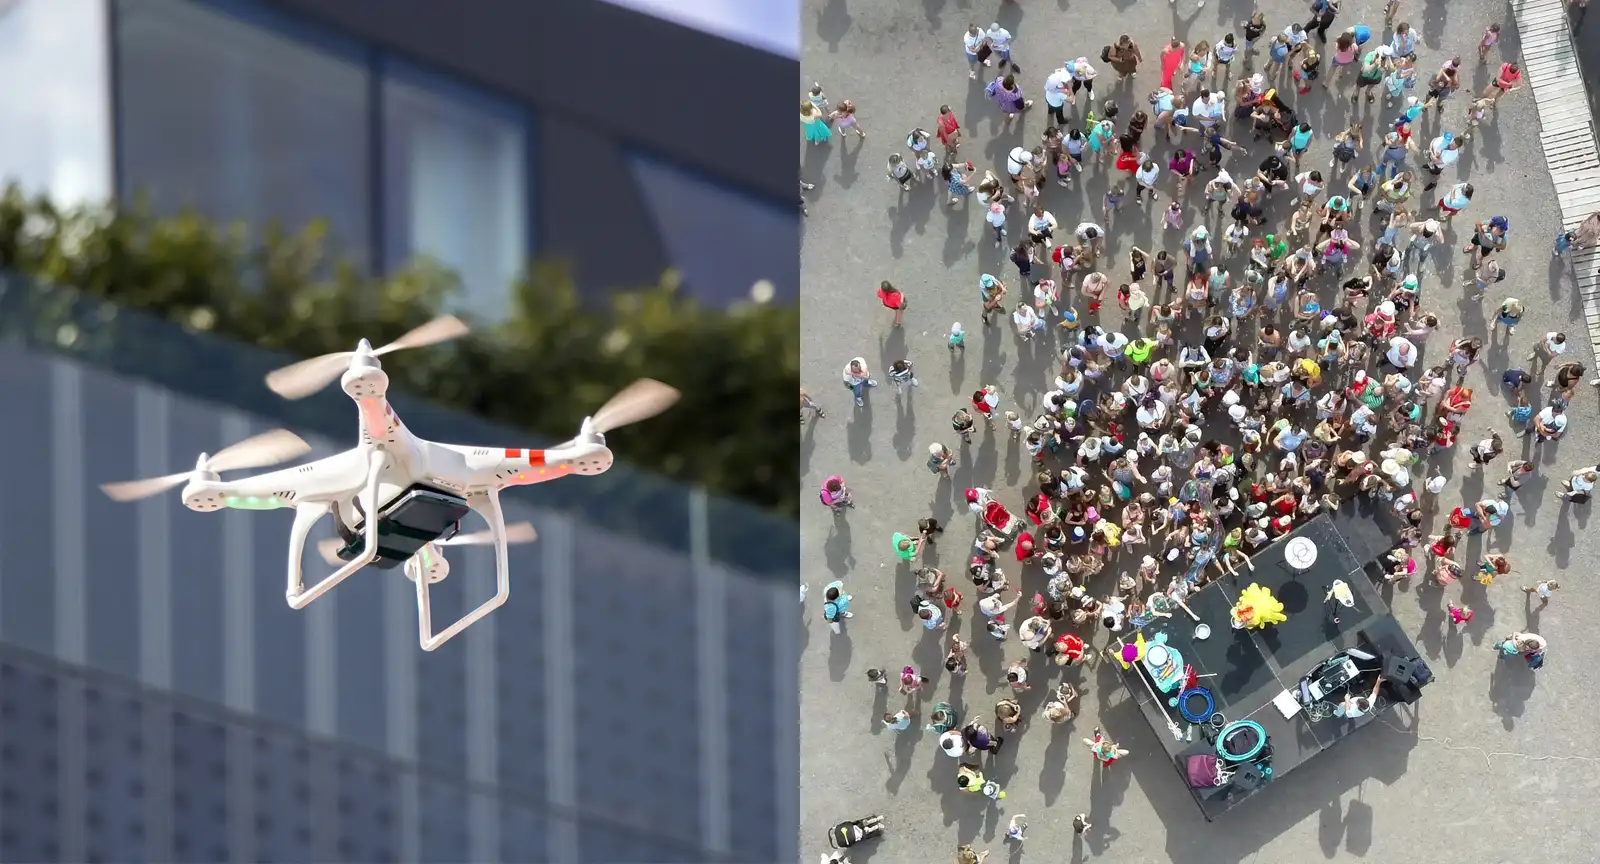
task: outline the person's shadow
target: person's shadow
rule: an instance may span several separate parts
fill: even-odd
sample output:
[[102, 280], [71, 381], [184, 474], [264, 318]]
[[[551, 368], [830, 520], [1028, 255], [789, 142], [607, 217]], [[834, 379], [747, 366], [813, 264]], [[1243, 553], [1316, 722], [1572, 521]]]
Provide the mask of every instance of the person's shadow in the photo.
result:
[[840, 43], [851, 28], [853, 20], [847, 8], [847, 0], [829, 0], [817, 14], [816, 36], [829, 45], [829, 53], [838, 53]]
[[1519, 657], [1501, 657], [1497, 663], [1491, 677], [1489, 690], [1490, 704], [1497, 715], [1501, 717], [1503, 726], [1508, 731], [1514, 730], [1516, 721], [1525, 711], [1527, 699], [1532, 695], [1536, 684], [1536, 673]]

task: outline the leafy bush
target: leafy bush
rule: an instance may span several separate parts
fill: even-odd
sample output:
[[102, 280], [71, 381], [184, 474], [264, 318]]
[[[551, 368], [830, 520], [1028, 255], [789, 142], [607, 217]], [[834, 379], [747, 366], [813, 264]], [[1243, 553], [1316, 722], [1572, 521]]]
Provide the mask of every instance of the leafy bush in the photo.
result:
[[[667, 414], [610, 436], [627, 462], [792, 516], [797, 512], [791, 478], [799, 446], [794, 395], [798, 387], [798, 310], [751, 303], [729, 311], [703, 308], [679, 292], [676, 274], [669, 273], [656, 285], [616, 294], [608, 306], [584, 301], [565, 263], [538, 260], [513, 289], [514, 307], [505, 321], [476, 325], [473, 334], [455, 344], [388, 356], [384, 366], [399, 387], [487, 419], [563, 441], [575, 433], [583, 417], [636, 377], [653, 377], [682, 389], [685, 398]], [[378, 346], [438, 314], [461, 288], [456, 274], [426, 258], [377, 279], [329, 255], [326, 224], [313, 223], [293, 232], [271, 225], [254, 234], [241, 225], [219, 225], [193, 213], [159, 218], [139, 203], [119, 208], [61, 208], [9, 186], [0, 198], [0, 267], [200, 329], [302, 357], [351, 349], [363, 336]]]

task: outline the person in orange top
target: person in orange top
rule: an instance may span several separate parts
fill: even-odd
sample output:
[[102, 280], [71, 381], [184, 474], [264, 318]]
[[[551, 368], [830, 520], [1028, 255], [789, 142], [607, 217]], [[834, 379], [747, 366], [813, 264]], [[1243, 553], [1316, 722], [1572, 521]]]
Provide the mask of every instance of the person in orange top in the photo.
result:
[[885, 308], [894, 312], [893, 326], [898, 327], [902, 326], [903, 316], [906, 306], [906, 298], [904, 293], [886, 280], [881, 283], [876, 293], [877, 297]]
[[1161, 87], [1171, 90], [1173, 86], [1173, 81], [1176, 74], [1183, 65], [1187, 55], [1186, 45], [1174, 36], [1160, 54], [1161, 78]]
[[1502, 64], [1495, 79], [1483, 93], [1482, 98], [1489, 99], [1492, 104], [1508, 93], [1521, 88], [1522, 75], [1519, 66], [1515, 63], [1508, 62]]
[[953, 110], [947, 105], [942, 105], [939, 110], [939, 115], [937, 119], [937, 138], [945, 148], [947, 156], [953, 157], [959, 148], [962, 132], [962, 128]]

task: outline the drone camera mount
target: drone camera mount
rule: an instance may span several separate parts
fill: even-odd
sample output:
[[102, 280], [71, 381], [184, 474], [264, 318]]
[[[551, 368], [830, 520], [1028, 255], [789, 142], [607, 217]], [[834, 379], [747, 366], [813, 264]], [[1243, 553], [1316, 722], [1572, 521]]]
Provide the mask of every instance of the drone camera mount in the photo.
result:
[[[471, 509], [467, 501], [461, 497], [419, 484], [412, 486], [381, 510], [378, 515], [379, 542], [377, 556], [369, 566], [381, 569], [393, 569], [402, 565], [432, 542], [452, 536], [459, 530], [459, 522]], [[345, 541], [336, 554], [340, 560], [348, 562], [356, 559], [365, 547], [364, 522], [348, 529], [336, 520], [341, 538]]]

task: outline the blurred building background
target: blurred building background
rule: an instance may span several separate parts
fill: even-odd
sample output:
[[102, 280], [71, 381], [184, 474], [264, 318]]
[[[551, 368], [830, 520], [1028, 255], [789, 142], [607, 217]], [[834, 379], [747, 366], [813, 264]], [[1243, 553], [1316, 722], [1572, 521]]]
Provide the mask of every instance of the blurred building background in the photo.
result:
[[[541, 539], [512, 551], [515, 587], [507, 605], [434, 653], [419, 651], [411, 585], [394, 572], [354, 578], [299, 613], [283, 602], [286, 513], [191, 514], [172, 497], [115, 506], [95, 484], [186, 469], [197, 455], [271, 426], [289, 425], [324, 453], [349, 445], [355, 418], [337, 399], [284, 404], [265, 391], [260, 376], [285, 360], [0, 272], [0, 457], [9, 492], [0, 499], [0, 861], [794, 861], [797, 579], [792, 523], [617, 467], [610, 473], [650, 502], [648, 522], [620, 517], [601, 484], [534, 487], [508, 503], [508, 519], [531, 519]], [[794, 188], [770, 176], [775, 145], [792, 146], [792, 106], [756, 104], [796, 78], [782, 36], [711, 35], [648, 0], [435, 3], [424, 0], [0, 0], [0, 174], [65, 203], [144, 193], [161, 210], [188, 208], [253, 225], [329, 218], [343, 247], [377, 273], [419, 251], [461, 270], [473, 312], [494, 316], [511, 276], [529, 254], [573, 259], [581, 286], [596, 293], [652, 280], [671, 261], [697, 296], [724, 303], [765, 277], [792, 300], [794, 272], [769, 265], [798, 258]], [[492, 446], [538, 446], [527, 436], [396, 396], [396, 407], [419, 436]], [[489, 592], [493, 561], [468, 549], [435, 594], [440, 621]], [[699, 122], [697, 105], [741, 104], [719, 123]]]
[[[0, 5], [0, 80], [15, 82], [0, 99], [0, 171], [64, 202], [146, 193], [160, 211], [192, 207], [214, 218], [261, 225], [327, 219], [344, 251], [376, 272], [423, 252], [461, 271], [472, 310], [490, 315], [505, 304], [505, 288], [531, 254], [577, 261], [579, 282], [594, 292], [653, 282], [670, 262], [683, 272], [688, 290], [714, 304], [744, 297], [757, 279], [771, 279], [784, 302], [797, 296], [795, 271], [774, 272], [770, 262], [798, 260], [798, 190], [788, 172], [774, 172], [773, 155], [793, 143], [792, 100], [772, 100], [797, 82], [797, 4], [783, 0], [731, 4], [726, 0], [543, 0], [533, 3], [481, 0], [4, 0]], [[732, 39], [695, 29], [720, 18]], [[754, 21], [789, 21], [790, 29], [750, 29]]]

